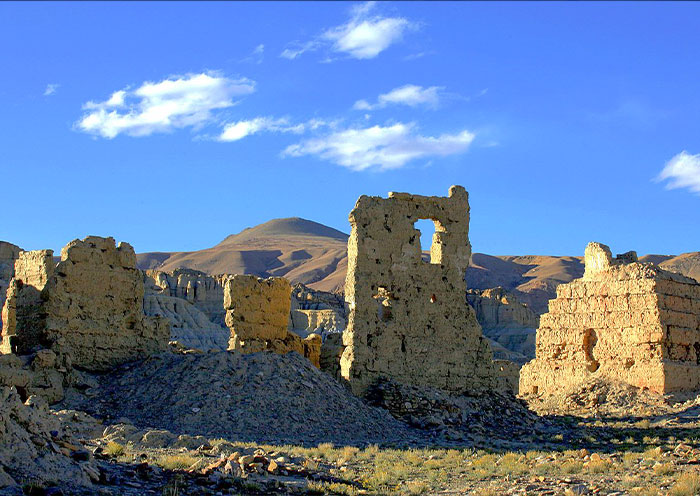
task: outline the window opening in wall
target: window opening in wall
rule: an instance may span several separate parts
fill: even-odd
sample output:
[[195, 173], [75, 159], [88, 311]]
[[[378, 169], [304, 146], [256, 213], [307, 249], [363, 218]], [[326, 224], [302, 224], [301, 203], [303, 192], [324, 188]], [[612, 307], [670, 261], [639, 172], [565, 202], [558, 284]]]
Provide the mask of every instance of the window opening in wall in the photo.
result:
[[439, 264], [440, 262], [431, 258], [431, 249], [435, 239], [434, 235], [438, 226], [438, 222], [431, 219], [419, 219], [414, 224], [414, 228], [420, 231], [420, 240], [422, 255], [422, 260], [427, 263]]

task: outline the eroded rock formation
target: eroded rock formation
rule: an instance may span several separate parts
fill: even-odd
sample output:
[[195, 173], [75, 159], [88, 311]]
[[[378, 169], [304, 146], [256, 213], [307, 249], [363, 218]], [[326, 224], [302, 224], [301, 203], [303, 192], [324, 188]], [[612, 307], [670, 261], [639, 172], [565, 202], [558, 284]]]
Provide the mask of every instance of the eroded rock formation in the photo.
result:
[[143, 311], [144, 286], [142, 273], [136, 268], [136, 260], [133, 248], [125, 242], [117, 247], [113, 238], [92, 237], [73, 241], [62, 249], [60, 263], [54, 264], [51, 251], [22, 252], [15, 265], [15, 275], [8, 292], [8, 299], [3, 310], [3, 352], [26, 353], [40, 347], [52, 348], [61, 353], [66, 352], [71, 355], [73, 364], [91, 370], [107, 370], [118, 364], [147, 356], [165, 349], [169, 339], [170, 329], [166, 319], [146, 317]]
[[483, 290], [467, 289], [467, 302], [474, 308], [477, 318], [485, 336], [505, 349], [504, 353], [499, 353], [496, 347], [492, 346], [495, 358], [513, 360], [522, 364], [535, 356], [535, 335], [538, 324], [538, 316], [512, 294], [501, 287]]
[[291, 301], [291, 285], [285, 278], [272, 278], [263, 279], [247, 275], [234, 275], [226, 279], [224, 287], [224, 307], [226, 311], [226, 324], [231, 331], [228, 349], [249, 353], [264, 351], [283, 354], [294, 351], [307, 358], [319, 368], [321, 341], [319, 334], [312, 334], [304, 339], [292, 332], [288, 331]]
[[228, 275], [209, 275], [197, 270], [180, 268], [169, 272], [154, 270], [145, 270], [145, 283], [147, 293], [154, 292], [167, 296], [180, 298], [188, 302], [206, 315], [210, 321], [220, 326], [224, 327], [223, 291], [224, 282]]
[[617, 381], [661, 393], [700, 389], [700, 284], [693, 279], [666, 271], [654, 265], [638, 263], [635, 252], [629, 252], [613, 259], [609, 247], [598, 243], [590, 243], [585, 250], [585, 272], [583, 278], [557, 286], [557, 298], [549, 302], [549, 313], [542, 315], [537, 333], [536, 359], [522, 367], [520, 379], [520, 394], [549, 394], [596, 379]]
[[[457, 392], [480, 390], [495, 387], [496, 381], [491, 351], [472, 310], [465, 302], [466, 284], [464, 278], [471, 251], [468, 235], [469, 221], [468, 194], [462, 186], [451, 186], [448, 197], [430, 197], [391, 192], [388, 198], [361, 196], [349, 216], [352, 230], [348, 245], [348, 272], [344, 295], [349, 309], [348, 327], [343, 336], [345, 347], [341, 361], [341, 374], [351, 385], [355, 394], [363, 394], [372, 383], [383, 377], [410, 385], [434, 387]], [[433, 219], [435, 228], [429, 261], [422, 261], [420, 233], [414, 225], [419, 219]]]

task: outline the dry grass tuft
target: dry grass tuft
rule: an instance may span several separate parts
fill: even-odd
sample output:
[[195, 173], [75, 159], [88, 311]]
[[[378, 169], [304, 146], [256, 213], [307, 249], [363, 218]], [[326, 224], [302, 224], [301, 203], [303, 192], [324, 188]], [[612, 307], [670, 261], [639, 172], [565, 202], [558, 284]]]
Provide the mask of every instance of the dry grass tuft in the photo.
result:
[[111, 457], [118, 457], [124, 455], [125, 451], [125, 447], [117, 442], [110, 441], [104, 449], [104, 455]]
[[669, 496], [695, 496], [700, 494], [700, 475], [693, 472], [690, 472], [683, 474], [678, 478], [676, 482], [669, 491]]
[[180, 455], [164, 455], [157, 459], [156, 464], [166, 470], [183, 470], [188, 468], [195, 464], [199, 459], [199, 457], [186, 454]]

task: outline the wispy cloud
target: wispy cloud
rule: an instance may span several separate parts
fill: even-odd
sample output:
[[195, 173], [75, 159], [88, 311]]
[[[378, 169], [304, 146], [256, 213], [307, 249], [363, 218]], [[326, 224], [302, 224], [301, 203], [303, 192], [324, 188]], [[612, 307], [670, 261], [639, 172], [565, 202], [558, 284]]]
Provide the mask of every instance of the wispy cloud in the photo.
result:
[[357, 110], [372, 110], [385, 107], [391, 104], [405, 105], [413, 107], [420, 106], [437, 107], [440, 100], [440, 92], [444, 90], [444, 87], [434, 86], [427, 88], [411, 84], [408, 84], [403, 86], [395, 88], [387, 93], [379, 95], [376, 103], [371, 104], [365, 100], [360, 100], [355, 103], [353, 108]]
[[401, 168], [413, 160], [424, 157], [452, 155], [466, 151], [475, 135], [467, 130], [454, 134], [444, 134], [436, 137], [424, 136], [417, 133], [414, 124], [397, 123], [386, 127], [376, 125], [372, 127], [347, 129], [332, 133], [323, 137], [306, 140], [286, 148], [282, 155], [298, 157], [305, 155], [313, 155], [359, 172], [373, 167], [384, 170]]
[[700, 194], [700, 154], [692, 155], [683, 150], [666, 163], [663, 169], [656, 179], [658, 181], [667, 181], [666, 186], [667, 189], [685, 188], [697, 194]]
[[344, 24], [326, 30], [314, 40], [303, 42], [296, 41], [289, 44], [281, 54], [283, 58], [294, 59], [306, 52], [318, 50], [322, 47], [328, 47], [331, 51], [344, 54], [357, 59], [369, 59], [377, 57], [380, 53], [396, 42], [400, 41], [407, 30], [416, 25], [403, 17], [388, 17], [372, 13], [375, 8], [375, 2], [367, 2], [353, 7], [350, 19]]
[[226, 125], [217, 140], [226, 142], [237, 141], [245, 137], [264, 131], [270, 132], [297, 133], [302, 133], [306, 128], [305, 123], [293, 125], [285, 118], [259, 117], [249, 120], [243, 120], [227, 124]]
[[303, 43], [296, 41], [291, 43], [281, 52], [280, 56], [287, 59], [291, 60], [295, 59], [304, 53], [310, 51], [315, 51], [322, 45], [318, 42], [313, 40], [308, 42]]
[[260, 44], [254, 48], [250, 55], [240, 60], [240, 62], [258, 64], [258, 65], [262, 63], [264, 59], [264, 54], [265, 44]]
[[48, 84], [43, 94], [45, 96], [49, 96], [54, 94], [60, 85], [58, 84]]
[[82, 107], [87, 111], [76, 124], [77, 129], [110, 139], [122, 133], [131, 136], [145, 136], [158, 132], [167, 132], [180, 128], [201, 126], [213, 120], [213, 111], [230, 107], [236, 104], [236, 98], [255, 92], [255, 82], [245, 78], [233, 79], [225, 77], [216, 72], [180, 76], [176, 76], [157, 82], [145, 82], [134, 90], [127, 88], [115, 92], [104, 102], [88, 102]]

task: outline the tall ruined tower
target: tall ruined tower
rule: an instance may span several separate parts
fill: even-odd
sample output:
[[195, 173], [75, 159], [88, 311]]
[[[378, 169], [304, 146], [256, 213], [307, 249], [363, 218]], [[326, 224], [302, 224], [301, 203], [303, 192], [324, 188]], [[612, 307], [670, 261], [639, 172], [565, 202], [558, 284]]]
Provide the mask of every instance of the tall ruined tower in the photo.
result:
[[[496, 380], [491, 351], [472, 310], [466, 303], [465, 272], [470, 259], [468, 194], [462, 186], [451, 186], [448, 197], [430, 197], [390, 192], [388, 198], [361, 196], [349, 216], [352, 230], [348, 243], [348, 270], [345, 288], [345, 296], [349, 311], [348, 327], [343, 336], [345, 348], [341, 360], [341, 374], [351, 385], [355, 394], [362, 394], [376, 379], [389, 378], [410, 385], [434, 387], [450, 391], [460, 392], [493, 387]], [[419, 232], [414, 225], [420, 219], [430, 219], [436, 224], [429, 261], [423, 261]]]

